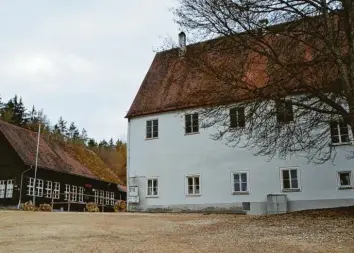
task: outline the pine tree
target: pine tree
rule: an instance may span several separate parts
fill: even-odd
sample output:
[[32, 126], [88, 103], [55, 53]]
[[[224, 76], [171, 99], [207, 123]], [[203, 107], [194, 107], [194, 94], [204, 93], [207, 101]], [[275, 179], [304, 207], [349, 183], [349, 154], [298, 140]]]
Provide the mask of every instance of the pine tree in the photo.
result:
[[92, 138], [89, 139], [87, 144], [89, 148], [96, 148], [97, 146], [97, 145], [96, 141]]
[[79, 138], [81, 142], [81, 144], [86, 145], [86, 143], [88, 139], [88, 137], [87, 132], [85, 128], [83, 128], [79, 137]]
[[73, 121], [70, 125], [69, 129], [68, 130], [68, 137], [73, 140], [74, 138], [75, 132], [79, 133], [76, 126], [75, 125]]
[[106, 140], [102, 139], [104, 140], [100, 141], [100, 143], [98, 145], [100, 149], [106, 149], [110, 146], [109, 145]]
[[113, 150], [115, 146], [113, 140], [113, 139], [112, 137], [109, 141], [109, 149], [112, 150]]
[[63, 119], [64, 118], [60, 116], [60, 117], [57, 124], [56, 124], [60, 134], [65, 138], [67, 137], [67, 122]]

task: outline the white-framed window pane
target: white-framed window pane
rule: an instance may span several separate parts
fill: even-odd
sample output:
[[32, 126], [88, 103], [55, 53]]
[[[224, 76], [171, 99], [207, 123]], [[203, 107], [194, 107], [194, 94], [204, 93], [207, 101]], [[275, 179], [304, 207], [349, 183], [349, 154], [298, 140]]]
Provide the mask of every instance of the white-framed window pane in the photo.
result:
[[341, 187], [347, 187], [351, 186], [351, 179], [350, 181], [351, 173], [349, 172], [339, 172], [339, 182]]
[[27, 191], [27, 195], [32, 196], [33, 196], [34, 192], [34, 178], [28, 178]]
[[189, 195], [198, 194], [200, 194], [200, 177], [198, 176], [188, 176], [187, 179], [187, 191]]
[[100, 204], [103, 204], [104, 202], [104, 191], [102, 190], [100, 190], [100, 199], [99, 200]]
[[158, 179], [148, 179], [147, 182], [147, 195], [150, 196], [157, 196], [158, 194]]
[[6, 198], [12, 198], [13, 194], [13, 189], [14, 181], [12, 180], [7, 180], [6, 193]]
[[43, 197], [44, 181], [45, 180], [40, 179], [36, 179], [36, 196], [41, 197]]
[[94, 200], [97, 205], [99, 203], [98, 198], [99, 200], [99, 191], [94, 189]]
[[69, 200], [70, 190], [70, 185], [69, 184], [65, 184], [65, 191], [64, 194], [65, 192], [64, 197], [65, 200]]
[[114, 196], [114, 192], [110, 192], [110, 205], [113, 206], [114, 206], [115, 202]]
[[296, 169], [286, 169], [282, 171], [283, 189], [299, 189], [298, 170]]
[[54, 194], [53, 198], [56, 199], [60, 199], [60, 183], [58, 182], [54, 182], [54, 189], [53, 194]]
[[110, 192], [106, 191], [105, 204], [108, 205], [109, 205], [110, 201]]
[[83, 187], [79, 187], [79, 191], [78, 200], [79, 202], [83, 202], [83, 200], [84, 188]]
[[46, 181], [46, 198], [52, 198], [52, 181]]
[[4, 198], [5, 196], [5, 190], [6, 184], [5, 186], [6, 181], [4, 180], [0, 180], [0, 198]]
[[149, 139], [154, 138], [158, 138], [158, 119], [154, 119], [156, 120], [150, 120], [146, 121], [146, 138]]
[[72, 190], [71, 199], [72, 202], [76, 202], [77, 200], [77, 186], [72, 186]]

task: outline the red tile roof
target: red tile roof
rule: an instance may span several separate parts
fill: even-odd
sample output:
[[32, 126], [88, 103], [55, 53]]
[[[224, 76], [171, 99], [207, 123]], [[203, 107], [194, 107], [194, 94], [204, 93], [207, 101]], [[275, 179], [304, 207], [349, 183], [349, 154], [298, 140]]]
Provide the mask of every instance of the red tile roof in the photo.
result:
[[[113, 172], [107, 167], [101, 169], [110, 174], [107, 178], [93, 173], [90, 168], [83, 163], [74, 158], [68, 148], [65, 148], [64, 144], [59, 144], [59, 143], [47, 140], [41, 136], [40, 139], [38, 162], [38, 167], [82, 176], [105, 181], [111, 181]], [[35, 161], [38, 135], [34, 132], [2, 121], [0, 119], [0, 130], [13, 148], [26, 165], [35, 165]], [[90, 151], [91, 156], [98, 156]], [[117, 176], [114, 177], [119, 180]]]
[[[280, 69], [270, 68], [266, 58], [236, 46], [233, 39], [228, 37], [224, 37], [187, 46], [186, 56], [182, 58], [178, 57], [178, 48], [157, 53], [126, 116], [128, 118], [149, 114], [212, 105], [221, 105], [259, 97], [260, 89], [253, 89], [263, 87], [262, 92], [270, 96], [275, 92], [281, 92], [285, 87], [292, 92], [300, 90], [296, 80], [292, 81], [284, 77], [289, 74]], [[288, 63], [299, 63], [298, 59], [304, 62], [311, 60], [311, 53], [308, 48], [291, 41], [285, 36], [277, 36], [270, 39], [269, 43], [280, 53], [283, 60]], [[313, 65], [312, 70], [304, 64], [294, 64], [297, 72], [312, 78], [315, 72], [318, 78], [328, 79], [328, 66]], [[311, 85], [317, 88], [322, 81], [310, 81]], [[331, 80], [322, 80], [328, 84]], [[333, 74], [329, 79], [333, 78]], [[268, 85], [270, 83], [274, 86]]]

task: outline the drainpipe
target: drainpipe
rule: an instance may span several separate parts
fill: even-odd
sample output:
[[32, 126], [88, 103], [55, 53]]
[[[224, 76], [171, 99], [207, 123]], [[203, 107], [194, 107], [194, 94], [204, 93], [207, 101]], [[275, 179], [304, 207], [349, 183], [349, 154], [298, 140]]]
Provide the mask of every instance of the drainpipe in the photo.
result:
[[34, 180], [34, 184], [33, 201], [33, 206], [35, 206], [36, 192], [36, 186], [37, 174], [38, 158], [39, 148], [40, 138], [41, 128], [41, 124], [39, 124], [38, 133], [37, 145], [35, 161], [35, 165]]
[[30, 168], [21, 173], [21, 177], [20, 188], [20, 192], [19, 201], [17, 209], [20, 209], [21, 201], [22, 197], [22, 193], [23, 179], [23, 174], [32, 169], [32, 165]]

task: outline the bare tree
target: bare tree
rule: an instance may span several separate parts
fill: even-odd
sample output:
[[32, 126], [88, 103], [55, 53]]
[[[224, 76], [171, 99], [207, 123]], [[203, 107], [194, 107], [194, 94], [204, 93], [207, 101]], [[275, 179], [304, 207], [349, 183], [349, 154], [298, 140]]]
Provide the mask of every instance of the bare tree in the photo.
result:
[[[337, 1], [331, 0], [184, 0], [179, 0], [179, 5], [174, 11], [177, 23], [195, 39], [214, 38], [211, 40], [189, 46], [183, 60], [192, 70], [205, 73], [203, 78], [214, 80], [192, 88], [189, 95], [204, 101], [206, 106], [214, 105], [197, 110], [201, 118], [202, 127], [217, 129], [212, 135], [215, 140], [224, 140], [227, 145], [248, 148], [257, 155], [278, 156], [283, 158], [296, 154], [302, 154], [311, 162], [321, 163], [335, 158], [336, 150], [334, 143], [348, 143], [354, 128], [354, 3], [349, 0]], [[236, 109], [233, 102], [238, 102]]]

